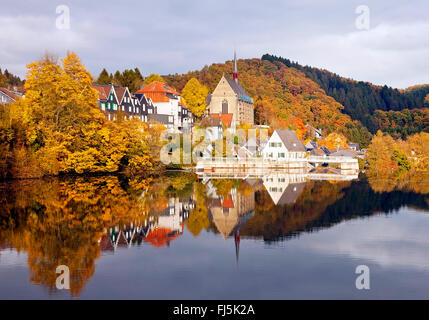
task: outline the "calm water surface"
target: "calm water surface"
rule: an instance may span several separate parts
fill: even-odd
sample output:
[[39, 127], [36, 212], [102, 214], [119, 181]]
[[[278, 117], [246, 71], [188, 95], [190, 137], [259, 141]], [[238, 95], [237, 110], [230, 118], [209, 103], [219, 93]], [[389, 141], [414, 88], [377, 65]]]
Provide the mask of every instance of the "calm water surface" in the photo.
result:
[[[161, 178], [131, 181], [123, 180], [115, 176], [101, 177], [16, 181], [0, 184], [0, 298], [68, 299], [72, 298], [159, 299], [318, 299], [429, 298], [429, 195], [418, 188], [390, 189], [389, 184], [377, 185], [363, 177], [352, 181], [314, 181], [295, 176], [278, 174], [260, 179], [199, 179], [191, 174], [171, 174]], [[68, 265], [71, 275], [70, 290], [56, 290], [57, 265]], [[370, 290], [357, 290], [355, 269], [359, 265], [367, 265], [370, 270]]]

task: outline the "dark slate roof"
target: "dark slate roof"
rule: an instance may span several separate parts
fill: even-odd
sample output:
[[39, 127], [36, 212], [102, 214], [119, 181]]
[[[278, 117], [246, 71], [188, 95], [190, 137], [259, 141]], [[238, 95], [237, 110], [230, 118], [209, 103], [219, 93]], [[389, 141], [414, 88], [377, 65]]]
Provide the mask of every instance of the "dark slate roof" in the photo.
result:
[[307, 183], [292, 183], [294, 184], [289, 184], [288, 186], [283, 193], [277, 204], [278, 205], [284, 205], [291, 204], [295, 203], [299, 196], [302, 192], [306, 184]]
[[163, 124], [170, 124], [173, 122], [169, 122], [169, 115], [161, 114], [149, 114], [148, 117], [149, 120], [153, 120]]
[[353, 150], [342, 149], [330, 154], [330, 156], [348, 157], [354, 157], [358, 154]]
[[277, 133], [286, 147], [288, 151], [305, 152], [306, 152], [306, 149], [304, 145], [299, 139], [294, 130], [276, 130]]
[[327, 155], [323, 149], [321, 148], [315, 148], [311, 150], [311, 155], [319, 156], [323, 156]]
[[226, 77], [225, 78], [233, 90], [235, 94], [237, 94], [239, 98], [241, 98], [245, 100], [248, 100], [248, 102], [252, 102], [252, 100], [248, 95], [244, 89], [238, 82], [233, 79], [230, 79]]

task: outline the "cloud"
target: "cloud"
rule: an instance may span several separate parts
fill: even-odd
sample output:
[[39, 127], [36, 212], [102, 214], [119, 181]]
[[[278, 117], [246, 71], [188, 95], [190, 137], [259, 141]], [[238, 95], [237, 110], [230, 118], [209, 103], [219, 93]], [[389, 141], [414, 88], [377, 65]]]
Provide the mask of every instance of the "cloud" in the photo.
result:
[[429, 245], [429, 238], [426, 231], [429, 224], [429, 216], [408, 208], [403, 208], [396, 213], [392, 213], [388, 216], [383, 215], [345, 222], [317, 233], [304, 235], [295, 240], [297, 246], [330, 255], [345, 255], [364, 263], [371, 261], [385, 267], [401, 268], [405, 267], [418, 270], [429, 270], [429, 257], [426, 252]]
[[0, 40], [3, 45], [0, 51], [1, 66], [22, 76], [25, 71], [25, 65], [49, 51], [63, 56], [67, 50], [76, 51], [92, 73], [96, 76], [104, 66], [111, 72], [120, 69], [139, 67], [144, 74], [155, 73], [181, 73], [201, 68], [205, 65], [232, 59], [234, 46], [241, 58], [254, 58], [266, 53], [272, 53], [306, 64], [327, 69], [351, 78], [399, 87], [406, 87], [413, 84], [428, 82], [429, 61], [427, 57], [429, 47], [427, 18], [424, 14], [429, 8], [427, 1], [416, 0], [413, 6], [398, 0], [369, 3], [371, 11], [371, 29], [367, 31], [357, 31], [354, 24], [356, 17], [355, 8], [362, 3], [356, 0], [345, 1], [339, 0], [320, 1], [316, 0], [272, 0], [267, 2], [231, 1], [227, 0], [189, 1], [170, 0], [159, 2], [140, 1], [116, 2], [112, 1], [92, 2], [77, 0], [70, 3], [71, 30], [57, 30], [55, 26], [57, 1], [42, 2], [33, 0], [17, 0], [4, 3], [0, 15]]

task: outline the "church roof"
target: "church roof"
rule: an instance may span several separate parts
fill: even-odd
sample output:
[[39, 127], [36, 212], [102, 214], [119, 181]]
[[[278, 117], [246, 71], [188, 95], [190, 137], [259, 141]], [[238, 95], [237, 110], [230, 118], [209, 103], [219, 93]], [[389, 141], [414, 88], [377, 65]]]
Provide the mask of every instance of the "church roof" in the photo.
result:
[[253, 99], [249, 97], [244, 89], [239, 83], [240, 82], [233, 80], [235, 79], [230, 79], [226, 77], [225, 78], [226, 80], [230, 86], [233, 90], [236, 95], [237, 93], [238, 98], [247, 102], [252, 103], [253, 103]]

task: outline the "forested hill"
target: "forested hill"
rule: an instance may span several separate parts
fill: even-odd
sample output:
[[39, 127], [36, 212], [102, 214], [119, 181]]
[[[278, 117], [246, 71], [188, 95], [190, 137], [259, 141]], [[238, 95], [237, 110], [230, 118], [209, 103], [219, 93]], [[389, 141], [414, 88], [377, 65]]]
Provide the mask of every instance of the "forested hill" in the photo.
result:
[[308, 66], [303, 66], [297, 63], [281, 57], [266, 54], [262, 56], [262, 60], [273, 62], [280, 62], [288, 67], [292, 67], [305, 73], [305, 75], [320, 85], [326, 93], [344, 106], [344, 112], [349, 115], [354, 119], [360, 121], [373, 132], [379, 128], [374, 122], [373, 114], [376, 110], [387, 111], [400, 111], [404, 109], [411, 109], [429, 107], [429, 99], [425, 100], [429, 93], [429, 85], [415, 86], [404, 90], [400, 90], [385, 86], [377, 86], [367, 82], [350, 80], [328, 71]]
[[12, 74], [6, 69], [4, 72], [0, 69], [0, 87], [18, 86], [22, 86], [24, 85], [24, 81], [19, 78], [19, 77]]
[[[364, 146], [369, 144], [371, 136], [367, 129], [358, 121], [353, 121], [350, 116], [342, 112], [343, 106], [325, 93], [320, 86], [309, 78], [302, 72], [294, 68], [290, 68], [277, 61], [271, 62], [259, 59], [238, 60], [239, 80], [250, 96], [254, 98], [255, 110], [255, 121], [260, 124], [269, 124], [273, 127], [291, 127], [298, 130], [306, 123], [322, 128], [326, 134], [335, 131], [344, 134], [350, 141], [357, 142]], [[210, 92], [213, 91], [223, 74], [230, 77], [233, 69], [232, 60], [225, 63], [212, 64], [199, 71], [194, 71], [181, 75], [171, 75], [163, 76], [167, 83], [181, 91], [186, 83], [193, 77], [197, 78], [200, 82], [208, 87]]]

